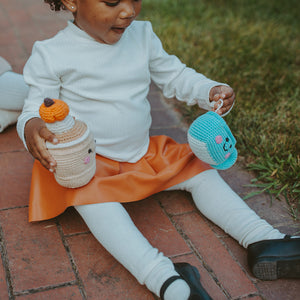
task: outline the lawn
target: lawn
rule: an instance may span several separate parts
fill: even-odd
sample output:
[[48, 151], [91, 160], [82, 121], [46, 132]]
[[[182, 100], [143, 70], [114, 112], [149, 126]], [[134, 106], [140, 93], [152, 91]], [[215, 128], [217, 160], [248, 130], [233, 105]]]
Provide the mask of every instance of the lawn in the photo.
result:
[[[300, 87], [300, 31], [300, 0], [281, 1], [277, 0], [172, 0], [143, 0], [143, 7], [140, 19], [151, 20], [155, 31], [162, 41], [165, 49], [170, 53], [176, 55], [186, 64], [212, 79], [230, 84], [236, 92], [237, 100], [235, 107], [225, 119], [237, 140], [237, 146], [240, 156], [244, 157], [245, 166], [257, 174], [253, 184], [274, 197], [285, 198], [289, 204], [291, 213], [295, 219], [300, 217]], [[189, 107], [175, 102], [184, 119], [189, 123], [203, 112], [196, 107]]]

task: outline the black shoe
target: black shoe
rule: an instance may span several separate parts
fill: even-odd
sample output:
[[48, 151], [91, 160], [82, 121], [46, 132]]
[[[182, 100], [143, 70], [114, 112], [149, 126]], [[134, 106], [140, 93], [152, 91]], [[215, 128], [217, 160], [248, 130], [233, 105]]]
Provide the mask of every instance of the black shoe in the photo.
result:
[[160, 296], [162, 300], [164, 299], [164, 293], [170, 284], [174, 282], [175, 280], [179, 279], [183, 279], [189, 285], [191, 292], [190, 297], [189, 295], [189, 300], [212, 300], [212, 298], [210, 297], [202, 286], [200, 282], [200, 275], [196, 267], [189, 265], [191, 264], [185, 263], [176, 263], [174, 264], [176, 272], [181, 276], [174, 276], [170, 278], [165, 282], [161, 288], [160, 292]]
[[189, 265], [191, 264], [185, 263], [175, 263], [174, 265], [176, 270], [180, 275], [188, 284], [191, 290], [191, 294], [190, 295], [189, 300], [212, 300], [212, 299], [208, 294], [203, 287], [200, 282], [200, 276], [199, 272], [196, 267]]
[[248, 263], [251, 270], [254, 276], [262, 280], [275, 280], [281, 278], [300, 278], [300, 238], [290, 238], [290, 236], [287, 236], [283, 239], [264, 240], [252, 244], [248, 246]]

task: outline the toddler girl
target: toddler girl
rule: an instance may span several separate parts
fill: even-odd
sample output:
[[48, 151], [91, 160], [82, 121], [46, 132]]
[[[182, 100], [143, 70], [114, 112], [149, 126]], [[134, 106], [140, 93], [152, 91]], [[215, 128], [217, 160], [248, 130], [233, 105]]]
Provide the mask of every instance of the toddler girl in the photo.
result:
[[[260, 218], [228, 187], [215, 170], [196, 158], [186, 144], [181, 145], [164, 136], [148, 137], [151, 121], [150, 106], [146, 98], [151, 80], [160, 87], [165, 97], [175, 97], [189, 105], [196, 104], [205, 109], [214, 110], [219, 99], [223, 100], [224, 106], [218, 111], [222, 116], [231, 110], [235, 97], [234, 92], [229, 86], [211, 80], [182, 64], [177, 57], [167, 54], [163, 49], [149, 22], [135, 21], [141, 9], [141, 0], [46, 0], [54, 10], [67, 9], [73, 14], [74, 20], [69, 22], [66, 28], [49, 40], [35, 43], [31, 56], [24, 69], [24, 78], [29, 90], [22, 113], [18, 121], [17, 130], [26, 147], [36, 159], [33, 169], [29, 212], [31, 221], [45, 220], [57, 216], [69, 206], [74, 206], [99, 242], [126, 268], [130, 271], [141, 284], [145, 284], [149, 290], [166, 300], [202, 299], [210, 298], [200, 284], [197, 270], [186, 263], [173, 264], [170, 259], [151, 246], [134, 225], [121, 203], [140, 200], [160, 191], [181, 189], [191, 192], [196, 206], [206, 216], [248, 249], [250, 265], [255, 275], [262, 279], [274, 279], [278, 277], [299, 277], [300, 239], [284, 239], [284, 235]], [[51, 172], [55, 172], [56, 163], [45, 146], [45, 141], [55, 144], [59, 143], [55, 135], [48, 130], [39, 116], [39, 108], [45, 97], [65, 100], [70, 108], [70, 114], [87, 123], [95, 136], [97, 158], [97, 169], [95, 177], [88, 185], [78, 189], [63, 188], [56, 183]], [[286, 273], [282, 274], [275, 266], [283, 263]], [[267, 261], [268, 253], [272, 251], [272, 258]]]

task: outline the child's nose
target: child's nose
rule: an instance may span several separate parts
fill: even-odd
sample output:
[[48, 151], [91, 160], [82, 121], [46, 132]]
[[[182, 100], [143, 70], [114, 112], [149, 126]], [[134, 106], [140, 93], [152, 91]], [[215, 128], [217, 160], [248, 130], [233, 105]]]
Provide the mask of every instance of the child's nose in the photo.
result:
[[120, 18], [124, 18], [125, 19], [130, 18], [134, 18], [135, 16], [135, 6], [133, 2], [134, 1], [128, 0], [130, 1], [124, 1], [121, 13], [120, 14]]

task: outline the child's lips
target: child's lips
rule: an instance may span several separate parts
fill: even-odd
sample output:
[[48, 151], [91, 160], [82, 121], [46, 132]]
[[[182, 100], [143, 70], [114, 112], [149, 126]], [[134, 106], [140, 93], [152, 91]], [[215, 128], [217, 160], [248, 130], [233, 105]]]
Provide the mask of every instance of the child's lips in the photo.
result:
[[123, 34], [127, 28], [130, 24], [127, 24], [123, 26], [113, 26], [111, 29], [115, 32], [119, 34]]
[[116, 27], [112, 27], [112, 30], [117, 33], [119, 34], [123, 34], [126, 28], [123, 28], [119, 27], [121, 28]]

